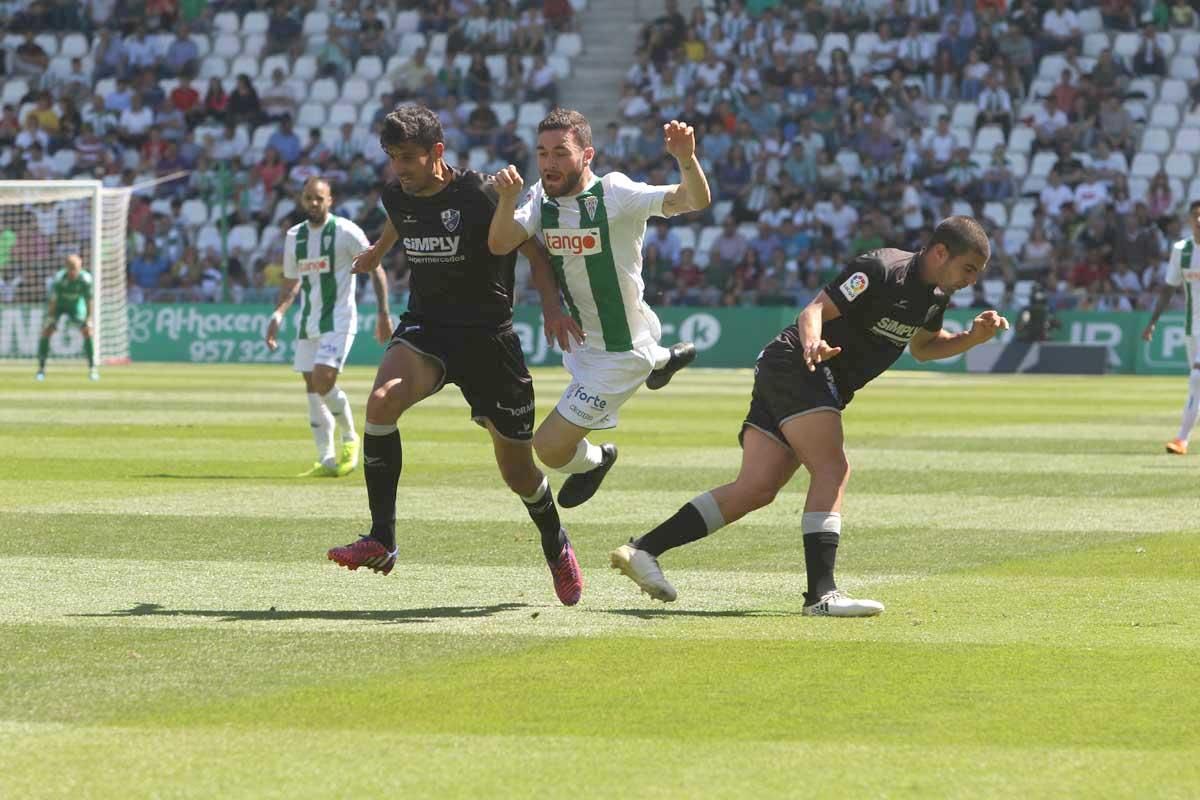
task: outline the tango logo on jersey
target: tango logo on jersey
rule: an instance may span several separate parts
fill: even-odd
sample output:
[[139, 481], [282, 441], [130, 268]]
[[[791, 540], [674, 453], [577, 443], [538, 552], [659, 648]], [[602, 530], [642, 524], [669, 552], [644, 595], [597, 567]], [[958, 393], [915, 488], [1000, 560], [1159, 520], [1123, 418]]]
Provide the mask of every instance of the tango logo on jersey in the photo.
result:
[[884, 317], [877, 321], [871, 331], [902, 346], [906, 345], [919, 328], [919, 326], [900, 322]]
[[441, 219], [448, 232], [454, 232], [460, 225], [461, 215], [458, 209], [446, 209], [441, 212]]
[[839, 288], [844, 297], [849, 301], [853, 301], [867, 289], [869, 284], [867, 276], [862, 272], [856, 272], [849, 277]]
[[419, 257], [440, 256], [453, 256], [457, 254], [460, 240], [459, 236], [427, 236], [423, 237], [404, 237], [403, 244], [407, 255]]
[[602, 251], [601, 245], [600, 230], [596, 228], [579, 229], [544, 229], [545, 244], [551, 255], [562, 256], [596, 255]]

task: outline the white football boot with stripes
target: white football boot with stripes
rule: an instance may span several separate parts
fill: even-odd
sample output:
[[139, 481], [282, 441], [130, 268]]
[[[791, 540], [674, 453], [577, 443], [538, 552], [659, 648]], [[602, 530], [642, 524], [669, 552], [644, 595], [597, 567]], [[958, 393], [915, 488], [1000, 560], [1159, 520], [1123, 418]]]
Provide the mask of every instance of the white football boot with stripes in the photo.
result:
[[633, 581], [652, 598], [665, 602], [673, 602], [677, 596], [676, 590], [665, 578], [655, 557], [649, 553], [634, 547], [631, 543], [620, 546], [610, 554], [611, 567], [619, 570]]
[[803, 606], [802, 612], [804, 616], [858, 617], [876, 616], [884, 611], [884, 605], [874, 600], [850, 598], [835, 589], [825, 593], [817, 602]]

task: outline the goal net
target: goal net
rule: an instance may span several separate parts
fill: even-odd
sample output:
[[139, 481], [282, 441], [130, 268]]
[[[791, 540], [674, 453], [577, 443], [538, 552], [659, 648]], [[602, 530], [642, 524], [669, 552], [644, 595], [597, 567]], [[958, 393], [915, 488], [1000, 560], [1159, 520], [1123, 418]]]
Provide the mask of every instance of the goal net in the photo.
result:
[[[98, 181], [0, 181], [0, 359], [33, 359], [37, 355], [39, 339], [46, 322], [48, 291], [56, 273], [65, 266], [68, 255], [78, 254], [93, 280], [93, 339], [98, 363], [121, 363], [129, 360], [128, 320], [126, 306], [126, 241], [130, 189], [103, 187]], [[50, 341], [49, 358], [84, 358], [83, 339], [76, 325], [59, 324]]]

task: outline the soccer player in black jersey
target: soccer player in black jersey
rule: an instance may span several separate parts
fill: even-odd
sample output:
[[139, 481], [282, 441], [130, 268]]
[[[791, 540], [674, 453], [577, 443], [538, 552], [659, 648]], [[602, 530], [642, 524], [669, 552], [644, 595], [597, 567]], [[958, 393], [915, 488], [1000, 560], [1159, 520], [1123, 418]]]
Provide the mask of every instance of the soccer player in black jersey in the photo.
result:
[[844, 450], [841, 413], [857, 391], [893, 364], [906, 347], [920, 361], [951, 357], [990, 340], [1009, 323], [994, 310], [977, 315], [969, 331], [954, 335], [942, 329], [943, 313], [953, 292], [972, 285], [981, 277], [991, 253], [988, 238], [979, 224], [971, 217], [955, 216], [942, 220], [920, 253], [881, 248], [856, 258], [758, 355], [751, 404], [739, 436], [744, 453], [736, 480], [699, 495], [654, 530], [612, 552], [611, 562], [653, 598], [673, 602], [677, 593], [658, 568], [657, 557], [667, 550], [701, 538], [771, 502], [802, 465], [811, 475], [801, 523], [808, 583], [803, 615], [857, 617], [882, 613], [883, 605], [875, 601], [850, 598], [837, 590], [833, 570], [841, 528], [840, 509], [850, 470]]
[[[579, 602], [583, 580], [571, 545], [562, 527], [546, 478], [534, 464], [531, 447], [534, 416], [534, 392], [518, 337], [511, 327], [516, 253], [496, 257], [488, 250], [487, 235], [496, 200], [484, 175], [451, 167], [444, 160], [443, 132], [437, 116], [427, 108], [408, 104], [387, 115], [380, 140], [399, 181], [386, 185], [382, 198], [389, 219], [379, 240], [356, 259], [355, 272], [370, 272], [397, 241], [403, 245], [410, 270], [410, 303], [395, 329], [368, 400], [363, 444], [364, 468], [372, 520], [371, 532], [352, 544], [329, 550], [328, 558], [353, 570], [363, 566], [387, 575], [396, 560], [395, 521], [396, 497], [403, 453], [396, 421], [406, 410], [451, 382], [457, 384], [469, 405], [473, 420], [489, 431], [503, 481], [521, 498], [539, 531], [558, 597], [567, 606]], [[582, 330], [563, 312], [550, 264], [540, 247], [534, 244], [520, 249], [531, 261], [534, 285], [542, 296], [546, 335], [568, 350], [571, 338], [582, 341]]]

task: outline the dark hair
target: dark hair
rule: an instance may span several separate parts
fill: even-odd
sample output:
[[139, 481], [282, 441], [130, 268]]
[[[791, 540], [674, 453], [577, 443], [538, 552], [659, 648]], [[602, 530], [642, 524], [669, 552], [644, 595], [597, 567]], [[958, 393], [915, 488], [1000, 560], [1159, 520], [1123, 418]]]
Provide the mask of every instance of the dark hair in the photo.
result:
[[972, 217], [957, 215], [948, 217], [938, 223], [927, 245], [927, 250], [938, 244], [943, 244], [947, 249], [951, 257], [957, 257], [969, 252], [974, 252], [986, 258], [990, 257], [990, 246], [988, 236], [980, 224]]
[[1194, 213], [1199, 206], [1200, 208], [1200, 199], [1197, 199], [1190, 202], [1189, 207], [1189, 213]]
[[574, 109], [555, 108], [538, 124], [537, 133], [555, 130], [565, 130], [573, 133], [577, 142], [581, 148], [587, 148], [592, 146], [592, 135], [590, 123], [584, 115]]
[[444, 142], [442, 124], [436, 114], [427, 107], [414, 104], [405, 104], [397, 107], [385, 117], [380, 137], [380, 145], [385, 149], [411, 143], [429, 152], [435, 144]]

